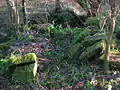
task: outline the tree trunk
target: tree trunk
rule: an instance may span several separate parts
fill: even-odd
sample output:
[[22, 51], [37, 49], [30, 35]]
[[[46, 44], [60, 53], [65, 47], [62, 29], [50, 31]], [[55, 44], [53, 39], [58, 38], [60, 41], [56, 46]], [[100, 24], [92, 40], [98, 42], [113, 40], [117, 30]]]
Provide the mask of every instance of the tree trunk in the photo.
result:
[[15, 18], [16, 16], [16, 23], [18, 27], [19, 24], [19, 18], [18, 5], [18, 0], [16, 0], [15, 4], [16, 10]]
[[10, 14], [11, 22], [14, 24], [19, 24], [19, 18], [18, 14], [14, 0], [6, 0]]
[[56, 0], [55, 3], [55, 12], [57, 12], [61, 10], [60, 0]]
[[25, 0], [22, 0], [22, 7], [23, 19], [23, 24], [26, 24], [27, 23], [26, 18], [26, 5]]
[[105, 57], [104, 64], [104, 70], [106, 74], [109, 74], [109, 60], [110, 60], [109, 56], [110, 48], [110, 44], [108, 40], [105, 40], [105, 54], [104, 59]]
[[109, 74], [109, 63], [110, 59], [109, 55], [112, 42], [113, 35], [115, 27], [115, 19], [114, 14], [113, 16], [111, 12], [110, 14], [112, 16], [109, 16], [107, 22], [108, 30], [106, 32], [106, 37], [107, 35], [105, 42], [105, 57], [104, 66], [104, 70], [106, 74]]

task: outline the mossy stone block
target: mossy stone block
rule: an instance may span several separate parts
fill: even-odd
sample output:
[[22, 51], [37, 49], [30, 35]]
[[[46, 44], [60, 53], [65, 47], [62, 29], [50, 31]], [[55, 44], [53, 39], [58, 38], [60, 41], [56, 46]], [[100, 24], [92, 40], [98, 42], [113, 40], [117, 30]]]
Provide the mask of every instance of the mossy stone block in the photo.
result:
[[35, 80], [34, 73], [33, 75], [34, 62], [33, 64], [24, 66], [25, 67], [17, 67], [14, 72], [12, 76], [12, 82], [15, 82], [13, 83], [17, 82], [24, 83], [28, 83], [34, 80]]
[[35, 63], [30, 64], [26, 64], [22, 66], [16, 67], [12, 76], [12, 77], [11, 81], [14, 82], [18, 81], [17, 82], [27, 83], [31, 81], [35, 80], [35, 76], [37, 72], [37, 58], [36, 54], [32, 53], [28, 53], [30, 54], [27, 54], [23, 56], [18, 56], [12, 55], [14, 56], [10, 57], [10, 59], [12, 62], [13, 63], [18, 65], [19, 64], [26, 63], [31, 61], [35, 61]]

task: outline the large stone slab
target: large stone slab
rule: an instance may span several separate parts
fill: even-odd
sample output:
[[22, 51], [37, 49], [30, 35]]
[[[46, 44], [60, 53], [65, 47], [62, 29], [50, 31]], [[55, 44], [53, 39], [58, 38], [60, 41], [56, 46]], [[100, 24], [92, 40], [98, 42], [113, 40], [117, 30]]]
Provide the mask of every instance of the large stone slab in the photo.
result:
[[35, 80], [35, 78], [37, 71], [37, 58], [36, 54], [32, 53], [28, 53], [30, 54], [27, 54], [23, 56], [14, 56], [14, 55], [10, 57], [11, 62], [16, 65], [15, 69], [12, 75], [11, 81], [14, 83], [16, 82], [23, 83], [28, 83], [34, 80]]

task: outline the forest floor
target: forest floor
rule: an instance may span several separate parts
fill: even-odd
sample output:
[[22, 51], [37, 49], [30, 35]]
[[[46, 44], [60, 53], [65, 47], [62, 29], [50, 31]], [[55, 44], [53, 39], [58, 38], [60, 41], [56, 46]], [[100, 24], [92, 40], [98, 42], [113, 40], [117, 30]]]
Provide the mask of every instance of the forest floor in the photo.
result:
[[[37, 41], [37, 42], [21, 43], [17, 43], [14, 45], [15, 49], [16, 47], [20, 53], [25, 54], [29, 53], [33, 52], [31, 53], [36, 53], [36, 56], [37, 54], [39, 60], [41, 60], [41, 58], [48, 61], [48, 62], [52, 60], [48, 60], [51, 58], [47, 58], [43, 56], [43, 53], [47, 51], [55, 51], [61, 49], [56, 47], [58, 46], [55, 46], [55, 44], [51, 42], [51, 39], [43, 38], [44, 37], [39, 37], [39, 40], [37, 37], [37, 40], [35, 39], [36, 37], [34, 37], [34, 41]], [[107, 76], [101, 73], [102, 74], [97, 74], [94, 76], [93, 74], [91, 81], [91, 82], [93, 85], [94, 86], [97, 79], [101, 80], [101, 81], [104, 80], [113, 80], [112, 84], [113, 88], [115, 83], [116, 83], [120, 84], [120, 76], [119, 72], [115, 72], [117, 71], [113, 72], [109, 75], [107, 75]], [[74, 84], [73, 86], [69, 86], [67, 85], [66, 87], [66, 85], [61, 88], [55, 88], [54, 86], [54, 89], [49, 89], [48, 86], [41, 87], [45, 89], [43, 90], [84, 90], [83, 87], [84, 89], [85, 80], [81, 80], [83, 81], [79, 81], [75, 83]], [[117, 53], [113, 52], [114, 53], [110, 53], [110, 60], [113, 62], [120, 62], [120, 54], [118, 51]], [[98, 85], [96, 90], [102, 90], [102, 88]], [[59, 82], [55, 82], [53, 84], [57, 83]], [[39, 74], [41, 73], [40, 71]], [[95, 77], [96, 79], [94, 79]]]
[[[10, 49], [14, 50], [18, 50], [16, 51], [22, 54], [32, 53], [36, 53], [37, 56], [40, 61], [42, 60], [42, 62], [46, 62], [47, 61], [48, 63], [52, 61], [52, 59], [54, 60], [53, 58], [58, 58], [58, 55], [57, 55], [54, 57], [51, 54], [47, 53], [48, 54], [44, 56], [43, 52], [44, 53], [47, 52], [52, 51], [56, 53], [58, 51], [62, 51], [63, 53], [64, 48], [68, 47], [68, 45], [65, 45], [63, 49], [63, 47], [55, 46], [57, 45], [50, 40], [52, 39], [48, 39], [44, 37], [34, 37], [33, 43], [32, 41], [30, 42], [15, 42], [11, 47], [10, 45]], [[52, 82], [52, 81], [46, 85], [42, 87], [44, 89], [43, 90], [88, 90], [89, 89], [82, 89], [84, 88], [84, 85], [89, 85], [86, 87], [90, 87], [90, 86], [88, 82], [89, 80], [92, 86], [96, 85], [96, 84], [97, 79], [99, 83], [103, 84], [102, 81], [104, 80], [108, 80], [112, 82], [110, 85], [112, 85], [114, 89], [115, 86], [116, 88], [116, 82], [118, 86], [119, 84], [120, 84], [120, 73], [117, 71], [115, 71], [113, 72], [109, 75], [104, 75], [104, 74], [100, 72], [96, 73], [93, 73], [91, 77], [91, 80], [85, 78], [82, 80], [78, 80], [74, 83], [71, 85], [64, 85], [60, 88], [56, 87], [58, 86], [53, 86], [55, 87], [51, 89], [50, 87], [50, 83], [52, 85], [61, 84], [65, 82], [65, 80], [56, 81]], [[116, 52], [118, 53], [110, 53], [110, 58], [112, 62], [120, 62], [120, 53]], [[6, 80], [1, 80], [5, 82], [0, 82], [0, 83], [4, 83], [5, 84], [0, 84], [0, 89], [1, 87], [5, 88], [6, 84]], [[104, 90], [99, 84], [98, 86], [96, 86], [96, 89], [94, 89], [93, 90]], [[83, 70], [87, 67], [84, 67], [81, 73], [83, 73], [83, 74], [88, 76], [86, 71]], [[24, 87], [23, 85], [24, 89], [35, 90], [31, 88], [31, 89], [25, 86]], [[39, 70], [38, 74], [41, 74], [41, 71]], [[66, 78], [67, 76], [63, 74], [62, 77], [64, 76]], [[49, 72], [50, 74], [55, 73], [53, 72]], [[60, 77], [58, 76], [60, 75], [56, 76], [57, 74], [56, 73], [55, 77]], [[38, 66], [42, 65], [41, 64], [40, 62]], [[38, 90], [42, 90], [42, 89], [38, 88]], [[16, 87], [17, 89], [17, 86], [20, 87], [18, 84]], [[70, 79], [73, 78], [72, 76]], [[118, 87], [119, 89], [116, 90], [119, 90], [120, 88]], [[108, 83], [106, 85], [110, 83], [106, 82]], [[58, 63], [60, 64], [59, 61]], [[59, 72], [58, 70], [57, 73]], [[76, 73], [73, 75], [74, 76]], [[42, 79], [40, 78], [39, 78], [38, 79]], [[86, 82], [87, 79], [87, 84]], [[91, 90], [93, 89], [90, 89], [89, 90]], [[40, 81], [42, 80], [38, 80]], [[91, 66], [92, 68], [92, 65]]]

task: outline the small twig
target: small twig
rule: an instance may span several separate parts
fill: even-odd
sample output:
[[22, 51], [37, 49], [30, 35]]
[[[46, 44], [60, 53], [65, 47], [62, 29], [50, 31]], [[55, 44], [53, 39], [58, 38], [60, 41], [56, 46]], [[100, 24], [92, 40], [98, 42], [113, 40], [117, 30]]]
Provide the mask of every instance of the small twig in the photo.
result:
[[44, 58], [38, 58], [38, 63], [42, 62], [40, 61], [45, 62], [50, 62], [52, 61]]

